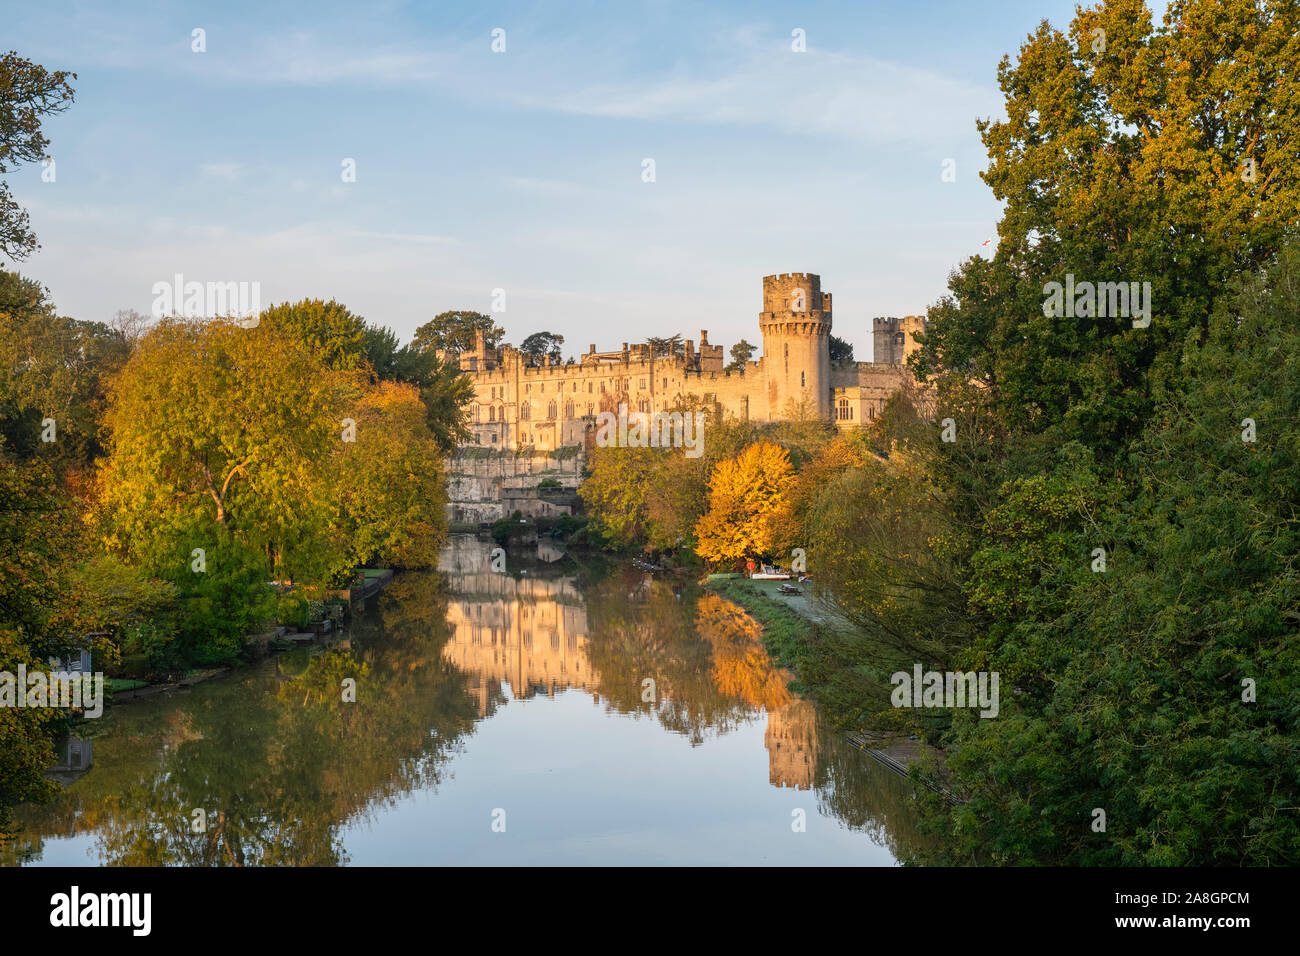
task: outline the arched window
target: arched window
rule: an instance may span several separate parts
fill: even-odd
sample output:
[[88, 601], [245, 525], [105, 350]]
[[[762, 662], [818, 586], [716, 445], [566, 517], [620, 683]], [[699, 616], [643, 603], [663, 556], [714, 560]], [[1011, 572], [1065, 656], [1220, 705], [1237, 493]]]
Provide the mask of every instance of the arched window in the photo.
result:
[[521, 402], [519, 407], [520, 413], [520, 421], [528, 421], [531, 416], [531, 402]]
[[557, 403], [553, 400], [549, 402], [548, 409], [548, 419], [554, 421], [557, 417]]
[[496, 409], [494, 405], [489, 408], [489, 422], [496, 422]]
[[574, 419], [574, 403], [570, 401], [565, 404], [565, 419]]

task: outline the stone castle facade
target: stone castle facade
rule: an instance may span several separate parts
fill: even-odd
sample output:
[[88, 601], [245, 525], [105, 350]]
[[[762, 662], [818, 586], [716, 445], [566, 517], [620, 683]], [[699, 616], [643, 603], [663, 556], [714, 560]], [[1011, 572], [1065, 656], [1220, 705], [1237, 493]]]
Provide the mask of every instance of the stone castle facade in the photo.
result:
[[[630, 412], [666, 412], [689, 400], [718, 404], [726, 415], [761, 423], [815, 415], [846, 431], [870, 423], [910, 374], [904, 362], [919, 347], [914, 336], [924, 328], [922, 317], [876, 318], [873, 323], [874, 362], [831, 362], [832, 299], [815, 273], [790, 273], [763, 277], [763, 307], [757, 319], [763, 345], [760, 359], [730, 370], [724, 346], [709, 343], [707, 330], [701, 330], [698, 342], [688, 339], [677, 355], [655, 355], [648, 344], [624, 342], [618, 351], [597, 352], [595, 344], [575, 362], [534, 361], [515, 348], [487, 349], [480, 333], [473, 351], [459, 355], [461, 369], [473, 379], [474, 399], [469, 410], [472, 442], [453, 458], [451, 518], [456, 521], [494, 520], [519, 509], [526, 514], [554, 513], [547, 502], [527, 494], [544, 477], [555, 477], [564, 487], [574, 484], [596, 427], [596, 416], [625, 404]], [[513, 452], [509, 462], [482, 453]], [[574, 451], [570, 459], [556, 457], [565, 448]]]

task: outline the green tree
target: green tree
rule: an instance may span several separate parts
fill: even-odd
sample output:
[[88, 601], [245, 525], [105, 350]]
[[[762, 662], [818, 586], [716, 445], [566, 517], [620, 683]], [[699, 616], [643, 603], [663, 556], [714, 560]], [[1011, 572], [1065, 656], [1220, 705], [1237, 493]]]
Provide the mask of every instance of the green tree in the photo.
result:
[[[988, 639], [970, 648], [965, 664], [999, 671], [1015, 689], [998, 720], [957, 720], [949, 737], [951, 779], [963, 799], [960, 806], [937, 809], [952, 829], [944, 859], [1067, 864], [1178, 865], [1280, 865], [1300, 858], [1300, 752], [1295, 690], [1300, 673], [1297, 507], [1300, 503], [1300, 466], [1294, 451], [1300, 438], [1300, 314], [1293, 291], [1300, 285], [1300, 249], [1287, 248], [1276, 266], [1219, 303], [1205, 336], [1189, 335], [1181, 358], [1185, 387], [1162, 396], [1126, 461], [1133, 494], [1123, 505], [1098, 501], [1101, 485], [1085, 458], [1066, 449], [1054, 474], [1009, 483], [1004, 505], [989, 512], [971, 600], [990, 621]], [[1109, 828], [1101, 835], [1088, 827], [1093, 807], [1106, 808]], [[1259, 430], [1253, 437], [1243, 423], [1249, 417]]]
[[276, 570], [288, 576], [319, 577], [329, 560], [318, 532], [328, 525], [333, 503], [314, 493], [322, 463], [340, 445], [344, 420], [363, 388], [355, 373], [330, 372], [306, 346], [269, 326], [247, 329], [222, 321], [199, 322], [167, 319], [159, 322], [143, 339], [114, 386], [108, 419], [113, 435], [111, 452], [103, 467], [102, 483], [110, 549], [168, 577], [191, 564], [191, 550], [228, 545], [229, 534], [270, 556]]
[[272, 331], [295, 338], [316, 352], [324, 363], [334, 369], [354, 369], [370, 359], [368, 347], [375, 348], [381, 361], [386, 343], [382, 336], [369, 329], [364, 319], [334, 300], [305, 299], [295, 303], [272, 306], [261, 313], [260, 323]]
[[731, 371], [742, 371], [750, 360], [756, 350], [755, 346], [743, 338], [733, 345], [730, 350], [731, 361], [726, 368]]
[[530, 357], [534, 364], [540, 363], [545, 357], [549, 356], [553, 362], [559, 362], [561, 357], [561, 347], [564, 342], [564, 336], [544, 331], [531, 334], [523, 340], [520, 346], [520, 351]]
[[[49, 140], [42, 134], [43, 118], [65, 111], [74, 100], [74, 92], [67, 80], [76, 78], [76, 74], [63, 71], [49, 71], [11, 51], [0, 56], [0, 174], [11, 173], [19, 164], [38, 161], [46, 157]], [[0, 181], [0, 254], [14, 260], [23, 259], [40, 247], [30, 226], [29, 214], [14, 199], [7, 183]]]
[[[55, 625], [69, 523], [63, 501], [54, 493], [52, 476], [46, 464], [20, 464], [0, 458], [0, 671], [16, 675], [19, 664], [35, 670], [42, 665], [41, 656], [61, 648], [63, 643]], [[51, 763], [54, 739], [63, 719], [54, 709], [0, 706], [0, 845], [4, 845], [11, 830], [11, 807], [20, 801], [48, 799], [55, 789], [42, 773]]]
[[[58, 316], [43, 287], [38, 283], [9, 272], [0, 272], [0, 321], [6, 332], [0, 339], [0, 430], [13, 452], [24, 457], [39, 456], [53, 462], [59, 471], [87, 464], [102, 451], [102, 422], [106, 382], [124, 364], [129, 348], [123, 336], [101, 323], [84, 322]], [[54, 441], [45, 441], [44, 421], [52, 418]]]
[[415, 349], [422, 351], [445, 349], [461, 352], [473, 352], [475, 345], [475, 332], [483, 331], [486, 349], [491, 350], [499, 348], [505, 332], [490, 315], [467, 310], [442, 312], [417, 329], [412, 344]]
[[680, 333], [667, 337], [649, 337], [646, 341], [650, 348], [653, 357], [681, 357], [684, 353], [684, 342]]
[[851, 343], [832, 334], [829, 339], [829, 357], [832, 362], [852, 362], [855, 354]]

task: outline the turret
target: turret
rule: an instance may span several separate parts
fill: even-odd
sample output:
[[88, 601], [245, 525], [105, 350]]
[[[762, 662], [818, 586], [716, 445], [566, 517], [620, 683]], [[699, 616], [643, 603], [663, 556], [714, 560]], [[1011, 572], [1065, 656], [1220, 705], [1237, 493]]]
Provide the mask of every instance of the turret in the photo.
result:
[[821, 291], [819, 275], [808, 273], [791, 273], [763, 277], [764, 306], [759, 318], [763, 341], [763, 370], [767, 384], [768, 418], [774, 420], [784, 417], [787, 403], [804, 404], [823, 418], [830, 418], [830, 373], [829, 340], [832, 322], [831, 295]]

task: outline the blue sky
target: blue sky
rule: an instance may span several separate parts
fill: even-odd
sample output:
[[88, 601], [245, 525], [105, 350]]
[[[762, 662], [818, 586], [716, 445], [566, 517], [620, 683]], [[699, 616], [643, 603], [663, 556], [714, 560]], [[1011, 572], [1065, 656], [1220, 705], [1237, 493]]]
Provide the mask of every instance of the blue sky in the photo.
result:
[[[155, 281], [260, 281], [263, 303], [331, 296], [406, 339], [434, 313], [460, 308], [488, 311], [493, 288], [505, 289], [507, 339], [516, 343], [538, 329], [566, 336], [566, 354], [677, 332], [728, 346], [743, 336], [756, 344], [763, 274], [815, 271], [835, 297], [834, 330], [869, 360], [871, 316], [920, 313], [945, 292], [947, 274], [994, 233], [1000, 207], [978, 176], [986, 161], [974, 119], [1003, 114], [996, 67], [1044, 17], [1064, 28], [1073, 16], [1073, 2], [768, 4], [606, 3], [578, 4], [74, 4], [7, 4], [3, 45], [48, 67], [76, 71], [76, 104], [47, 124], [57, 181], [45, 184], [38, 164], [7, 177], [45, 247], [18, 268], [48, 285], [62, 313], [104, 321], [120, 308], [149, 312]], [[506, 52], [491, 52], [491, 31], [505, 29]], [[341, 182], [343, 159], [356, 161], [356, 183]], [[194, 28], [206, 31], [206, 53], [190, 50]], [[806, 31], [807, 52], [791, 51], [793, 29]], [[940, 181], [945, 158], [956, 161], [956, 182]], [[641, 181], [644, 158], [655, 159], [656, 182]]]

